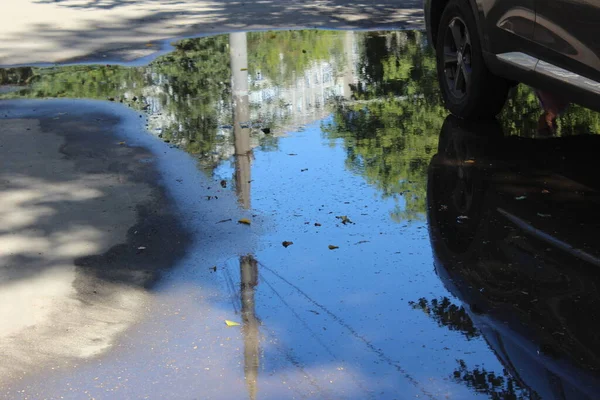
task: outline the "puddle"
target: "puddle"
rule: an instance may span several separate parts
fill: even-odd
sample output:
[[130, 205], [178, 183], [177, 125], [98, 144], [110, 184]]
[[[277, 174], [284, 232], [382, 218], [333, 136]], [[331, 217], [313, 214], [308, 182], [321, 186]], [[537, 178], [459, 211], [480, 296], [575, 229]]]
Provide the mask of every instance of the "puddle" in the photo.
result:
[[[597, 314], [599, 276], [593, 267], [600, 258], [594, 238], [600, 223], [598, 185], [593, 173], [600, 121], [599, 114], [574, 105], [560, 118], [556, 138], [536, 139], [540, 108], [533, 90], [518, 86], [498, 122], [469, 123], [449, 117], [440, 101], [433, 55], [422, 32], [333, 32], [312, 30], [240, 33], [180, 41], [174, 51], [142, 67], [103, 65], [3, 70], [0, 84], [21, 85], [20, 90], [0, 94], [0, 99], [93, 99], [121, 103], [145, 117], [147, 131], [158, 140], [189, 153], [210, 186], [191, 201], [185, 168], [166, 167], [167, 175], [181, 187], [173, 195], [191, 216], [197, 207], [216, 210], [209, 229], [203, 226], [191, 261], [166, 276], [154, 293], [170, 311], [146, 323], [124, 343], [119, 355], [109, 354], [66, 374], [51, 375], [44, 390], [68, 397], [86, 392], [100, 397], [108, 387], [118, 387], [121, 397], [196, 398], [189, 393], [204, 393], [202, 398], [330, 398], [334, 399], [477, 398], [511, 399], [592, 398], [598, 391], [598, 340], [586, 323]], [[251, 244], [211, 238], [212, 225], [225, 232], [245, 217]], [[211, 309], [201, 309], [197, 303], [207, 275], [216, 282]], [[218, 202], [235, 194], [239, 209], [227, 214]], [[102, 385], [85, 383], [92, 376], [101, 376]], [[241, 324], [227, 329], [224, 319]], [[43, 385], [29, 382], [30, 393]], [[153, 343], [152, 351], [140, 343]]]

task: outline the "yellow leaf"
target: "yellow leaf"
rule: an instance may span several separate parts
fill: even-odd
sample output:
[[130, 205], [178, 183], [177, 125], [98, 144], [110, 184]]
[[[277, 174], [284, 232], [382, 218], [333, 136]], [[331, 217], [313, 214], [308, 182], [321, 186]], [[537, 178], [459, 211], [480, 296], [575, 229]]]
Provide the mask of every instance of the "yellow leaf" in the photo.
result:
[[330, 245], [327, 247], [331, 250], [339, 249], [339, 246]]
[[349, 224], [353, 224], [353, 223], [348, 217], [344, 215], [345, 216], [336, 216], [336, 218], [341, 220], [341, 221], [344, 225]]
[[251, 221], [249, 219], [243, 218], [238, 221], [238, 223], [248, 225], [252, 224], [251, 223]]
[[465, 163], [468, 164], [475, 164], [476, 161], [472, 159], [468, 160], [466, 160]]
[[125, 145], [126, 142], [124, 141], [122, 141], [117, 143], [120, 145]]
[[239, 326], [240, 326], [240, 324], [236, 322], [228, 320], [225, 320], [225, 322], [228, 327]]

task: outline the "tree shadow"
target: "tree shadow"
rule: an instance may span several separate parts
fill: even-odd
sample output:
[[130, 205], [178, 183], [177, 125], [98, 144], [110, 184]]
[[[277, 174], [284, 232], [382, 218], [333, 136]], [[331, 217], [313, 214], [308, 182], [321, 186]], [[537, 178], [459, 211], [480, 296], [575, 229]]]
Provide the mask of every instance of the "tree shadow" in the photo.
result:
[[[273, 28], [323, 28], [346, 29], [389, 28], [421, 29], [423, 24], [422, 6], [420, 1], [413, 0], [403, 1], [401, 5], [391, 0], [379, 0], [367, 3], [358, 1], [324, 0], [319, 2], [297, 1], [239, 1], [227, 0], [206, 4], [184, 0], [165, 2], [154, 0], [131, 2], [120, 0], [91, 0], [85, 1], [63, 0], [56, 1], [38, 0], [37, 4], [52, 4], [70, 10], [82, 11], [77, 29], [65, 27], [60, 21], [30, 23], [24, 30], [6, 35], [0, 50], [0, 64], [9, 65], [32, 62], [31, 56], [23, 55], [23, 43], [36, 43], [35, 62], [71, 61], [87, 56], [119, 57], [117, 50], [127, 49], [130, 55], [135, 51], [146, 53], [153, 50], [147, 46], [148, 42], [177, 37], [187, 37], [196, 35]], [[89, 11], [97, 11], [101, 13], [96, 16]]]
[[0, 198], [4, 206], [0, 213], [0, 313], [2, 320], [0, 353], [6, 362], [0, 364], [1, 375], [5, 378], [44, 366], [48, 361], [81, 359], [96, 355], [110, 347], [116, 337], [139, 319], [149, 298], [148, 294], [164, 273], [177, 265], [192, 244], [191, 235], [182, 225], [171, 200], [160, 183], [154, 155], [145, 148], [125, 146], [113, 133], [120, 130], [120, 119], [99, 112], [67, 113], [64, 107], [38, 104], [39, 118], [6, 118], [17, 110], [12, 103], [3, 103], [4, 118], [0, 119], [2, 170], [0, 174]]

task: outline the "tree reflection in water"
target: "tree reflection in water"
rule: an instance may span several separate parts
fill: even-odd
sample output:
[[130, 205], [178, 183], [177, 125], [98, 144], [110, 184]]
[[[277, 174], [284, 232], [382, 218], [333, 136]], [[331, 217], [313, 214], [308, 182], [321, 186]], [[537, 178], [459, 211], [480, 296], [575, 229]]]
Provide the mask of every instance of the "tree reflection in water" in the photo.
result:
[[[380, 32], [309, 31], [256, 32], [246, 33], [249, 118], [250, 149], [260, 145], [263, 151], [276, 150], [279, 136], [287, 131], [296, 131], [301, 125], [322, 120], [325, 136], [340, 143], [346, 151], [348, 168], [364, 177], [367, 182], [380, 190], [382, 197], [397, 199], [397, 206], [389, 213], [393, 221], [400, 222], [425, 219], [426, 168], [436, 148], [438, 132], [447, 113], [441, 104], [436, 77], [434, 55], [427, 45], [425, 35], [415, 31]], [[175, 50], [142, 67], [127, 67], [112, 65], [0, 69], [0, 84], [25, 85], [17, 92], [0, 94], [0, 98], [74, 98], [111, 99], [148, 113], [148, 129], [169, 143], [179, 146], [198, 158], [200, 165], [210, 174], [219, 163], [239, 153], [235, 147], [232, 114], [236, 101], [232, 97], [229, 35], [182, 40], [175, 44]], [[538, 102], [532, 90], [519, 85], [499, 119], [507, 135], [529, 136], [534, 133], [540, 111]], [[600, 114], [572, 105], [559, 122], [558, 136], [600, 131]]]
[[442, 297], [444, 298], [428, 300], [424, 298], [420, 298], [417, 302], [412, 301], [408, 303], [413, 309], [422, 311], [437, 322], [439, 326], [444, 326], [451, 330], [460, 332], [469, 340], [480, 336], [472, 321], [463, 306], [458, 306], [452, 303], [448, 297]]
[[504, 376], [497, 376], [493, 371], [488, 371], [483, 367], [478, 367], [469, 369], [463, 360], [458, 360], [459, 367], [454, 371], [453, 376], [454, 380], [465, 384], [473, 389], [477, 392], [487, 395], [490, 399], [497, 400], [535, 400], [542, 399], [536, 393], [526, 389], [504, 369]]
[[[300, 125], [321, 121], [325, 137], [345, 148], [347, 167], [378, 189], [382, 197], [398, 199], [390, 217], [396, 223], [425, 218], [427, 169], [438, 143], [438, 135], [447, 113], [440, 102], [433, 52], [427, 47], [425, 35], [419, 32], [331, 32], [310, 30], [245, 33], [184, 40], [175, 44], [175, 50], [144, 67], [126, 67], [111, 65], [0, 69], [0, 84], [24, 85], [21, 91], [0, 94], [0, 98], [87, 98], [116, 101], [148, 114], [148, 131], [196, 156], [208, 174], [225, 159], [235, 161], [235, 186], [241, 207], [251, 208], [251, 179], [252, 149], [260, 145], [263, 151], [277, 149], [278, 136], [287, 131], [297, 131]], [[244, 370], [251, 399], [256, 397], [260, 347], [259, 322], [255, 314], [254, 294], [258, 281], [258, 262], [249, 254], [239, 259], [244, 343]], [[462, 360], [453, 378], [493, 398], [504, 399], [537, 398], [528, 393], [508, 374], [498, 376], [480, 367], [470, 368]], [[499, 119], [506, 135], [530, 136], [535, 130], [540, 109], [535, 96], [527, 87], [518, 87]], [[424, 312], [438, 323], [473, 340], [480, 335], [465, 310], [444, 297], [440, 299], [420, 299], [410, 305]], [[600, 114], [573, 105], [559, 121], [558, 136], [600, 132]]]

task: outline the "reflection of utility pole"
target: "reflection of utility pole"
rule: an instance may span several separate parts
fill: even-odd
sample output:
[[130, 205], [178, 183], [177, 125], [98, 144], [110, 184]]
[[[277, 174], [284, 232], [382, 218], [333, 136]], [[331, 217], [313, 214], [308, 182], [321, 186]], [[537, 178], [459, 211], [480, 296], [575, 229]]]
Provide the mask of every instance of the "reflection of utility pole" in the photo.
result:
[[260, 349], [259, 336], [259, 322], [256, 316], [255, 307], [255, 288], [258, 284], [258, 264], [255, 258], [251, 255], [240, 257], [241, 291], [241, 297], [243, 328], [244, 344], [244, 369], [245, 377], [250, 399], [255, 400], [257, 396], [257, 384], [259, 365], [259, 353]]
[[353, 31], [346, 31], [344, 38], [344, 52], [346, 60], [346, 65], [344, 66], [343, 81], [343, 87], [341, 95], [346, 99], [351, 99], [352, 93], [351, 87], [356, 84], [355, 69], [355, 53], [354, 49], [355, 43], [355, 36]]
[[[229, 37], [232, 92], [233, 100], [233, 115], [235, 158], [235, 169], [236, 191], [242, 207], [246, 209], [250, 209], [251, 175], [250, 116], [248, 82], [248, 69], [247, 38], [246, 33], [232, 33]], [[259, 365], [259, 323], [255, 313], [255, 304], [254, 291], [258, 283], [258, 264], [252, 255], [240, 257], [241, 297], [244, 344], [244, 372], [250, 399], [255, 400], [257, 396], [257, 384]]]
[[247, 38], [245, 32], [229, 34], [230, 50], [231, 80], [232, 86], [233, 108], [233, 121], [235, 156], [235, 172], [236, 190], [239, 201], [244, 209], [250, 209], [251, 172], [250, 121], [250, 116], [248, 82], [248, 65]]

